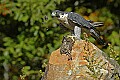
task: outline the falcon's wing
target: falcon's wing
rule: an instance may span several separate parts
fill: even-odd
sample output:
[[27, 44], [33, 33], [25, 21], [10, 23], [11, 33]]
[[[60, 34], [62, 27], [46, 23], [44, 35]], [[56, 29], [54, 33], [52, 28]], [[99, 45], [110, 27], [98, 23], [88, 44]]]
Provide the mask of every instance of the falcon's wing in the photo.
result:
[[90, 22], [86, 20], [81, 16], [78, 14], [73, 12], [69, 12], [68, 15], [68, 20], [70, 20], [77, 24], [81, 27], [87, 28], [91, 29], [89, 28], [93, 28], [93, 27], [90, 23]]
[[69, 13], [68, 14], [68, 20], [70, 20], [75, 23], [79, 25], [79, 27], [82, 27], [87, 29], [93, 37], [97, 40], [102, 44], [104, 44], [104, 42], [100, 37], [100, 32], [88, 21], [83, 18], [83, 17], [76, 13], [71, 12]]

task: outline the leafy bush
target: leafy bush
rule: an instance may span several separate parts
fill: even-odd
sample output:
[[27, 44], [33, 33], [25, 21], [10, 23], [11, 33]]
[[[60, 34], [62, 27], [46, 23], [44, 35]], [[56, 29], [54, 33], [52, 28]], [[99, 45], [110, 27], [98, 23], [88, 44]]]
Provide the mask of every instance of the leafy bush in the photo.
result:
[[[44, 70], [45, 65], [44, 65], [48, 60], [49, 55], [48, 54], [52, 52], [54, 50], [59, 47], [60, 43], [60, 39], [62, 38], [62, 34], [60, 37], [60, 31], [59, 33], [60, 28], [55, 25], [56, 26], [52, 27], [54, 25], [51, 16], [51, 11], [56, 9], [56, 4], [60, 4], [60, 2], [61, 0], [53, 1], [55, 0], [48, 1], [50, 0], [21, 0], [13, 1], [5, 0], [7, 1], [2, 0], [1, 3], [1, 9], [3, 9], [1, 13], [1, 21], [0, 26], [1, 24], [2, 28], [1, 30], [6, 30], [0, 32], [3, 37], [2, 38], [1, 47], [0, 62], [4, 64], [0, 64], [0, 67], [3, 68], [2, 72], [3, 74], [4, 73], [4, 78], [2, 73], [1, 76], [0, 79], [7, 78], [5, 79], [9, 78], [13, 80], [17, 80], [17, 78], [21, 75], [22, 77], [21, 69], [24, 77], [24, 75], [29, 76], [29, 79], [39, 79], [41, 76], [41, 72], [40, 74], [39, 70]], [[46, 21], [44, 17], [47, 17], [48, 15], [48, 20]]]

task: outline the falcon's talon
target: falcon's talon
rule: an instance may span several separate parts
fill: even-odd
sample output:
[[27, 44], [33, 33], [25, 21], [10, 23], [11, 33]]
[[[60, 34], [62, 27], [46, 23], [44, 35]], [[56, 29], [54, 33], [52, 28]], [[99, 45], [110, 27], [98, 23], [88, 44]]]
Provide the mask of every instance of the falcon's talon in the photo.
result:
[[68, 36], [66, 37], [71, 38], [74, 42], [76, 38], [76, 37], [77, 36]]

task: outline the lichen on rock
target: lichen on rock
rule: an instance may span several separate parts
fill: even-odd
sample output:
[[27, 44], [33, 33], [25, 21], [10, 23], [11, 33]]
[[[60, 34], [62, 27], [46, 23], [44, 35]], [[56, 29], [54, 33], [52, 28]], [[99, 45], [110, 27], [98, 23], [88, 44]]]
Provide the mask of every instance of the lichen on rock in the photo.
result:
[[[48, 66], [46, 68], [45, 74], [42, 79], [43, 80], [111, 80], [120, 79], [120, 67], [118, 63], [115, 60], [111, 59], [102, 51], [93, 44], [88, 41], [84, 40], [75, 40], [74, 45], [72, 45], [72, 49], [70, 49], [70, 54], [72, 58], [72, 60], [68, 60], [68, 56], [66, 54], [62, 54], [61, 56], [60, 49], [60, 48], [52, 52], [49, 61]], [[116, 74], [118, 74], [117, 76], [116, 78]], [[70, 45], [68, 48], [71, 47]], [[71, 44], [70, 42], [69, 44]], [[63, 47], [64, 49], [64, 46]]]

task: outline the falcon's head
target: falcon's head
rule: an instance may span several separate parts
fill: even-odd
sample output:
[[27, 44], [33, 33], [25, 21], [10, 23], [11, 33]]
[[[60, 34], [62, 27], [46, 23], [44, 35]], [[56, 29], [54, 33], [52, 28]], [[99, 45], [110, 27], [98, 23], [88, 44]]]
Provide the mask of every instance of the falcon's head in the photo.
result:
[[56, 17], [58, 20], [65, 21], [68, 16], [69, 15], [65, 12], [58, 10], [56, 10], [52, 12], [52, 17]]

